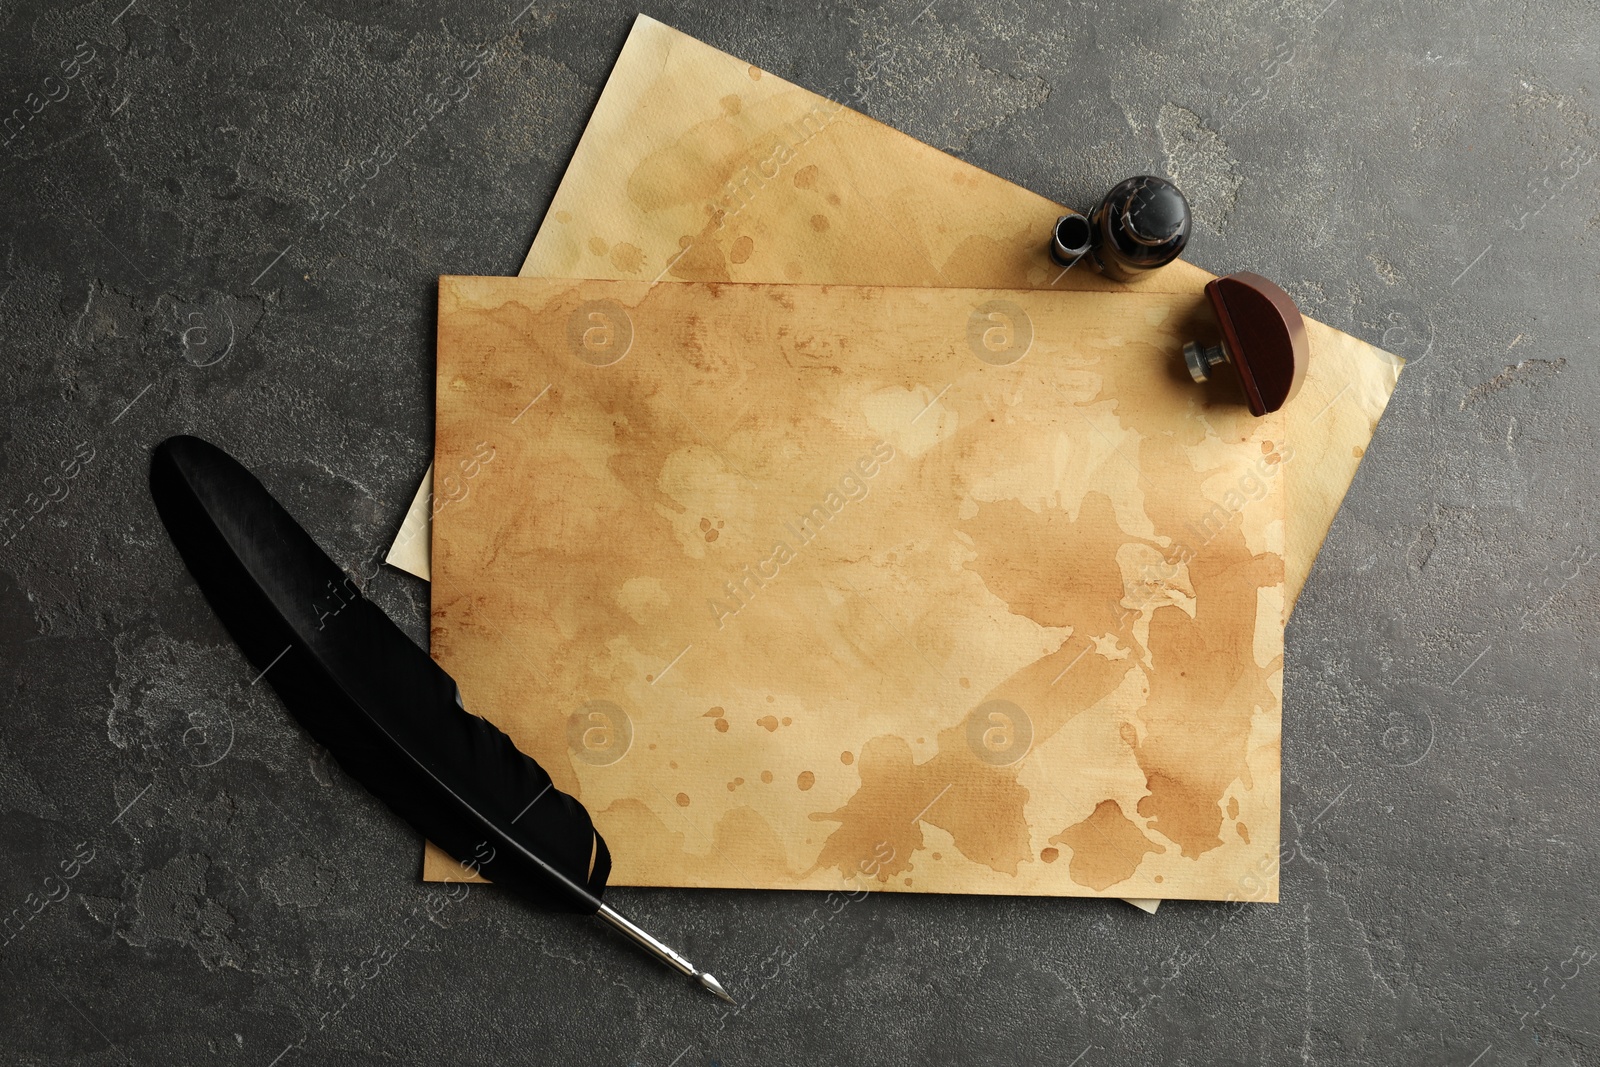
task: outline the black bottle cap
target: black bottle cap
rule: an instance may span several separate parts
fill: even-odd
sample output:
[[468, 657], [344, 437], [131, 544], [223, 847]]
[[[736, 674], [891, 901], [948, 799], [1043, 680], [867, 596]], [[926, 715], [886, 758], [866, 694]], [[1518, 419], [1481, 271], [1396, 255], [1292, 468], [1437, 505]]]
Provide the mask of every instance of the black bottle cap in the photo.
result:
[[1186, 199], [1177, 187], [1165, 179], [1149, 175], [1140, 175], [1125, 180], [1113, 188], [1091, 214], [1090, 221], [1094, 234], [1094, 246], [1090, 254], [1092, 265], [1107, 276], [1123, 281], [1131, 280], [1138, 272], [1156, 269], [1176, 259], [1185, 248], [1191, 229], [1191, 215]]
[[1183, 194], [1171, 183], [1151, 178], [1141, 183], [1128, 200], [1124, 212], [1124, 222], [1128, 235], [1137, 242], [1149, 246], [1165, 244], [1181, 234], [1188, 227], [1190, 212]]

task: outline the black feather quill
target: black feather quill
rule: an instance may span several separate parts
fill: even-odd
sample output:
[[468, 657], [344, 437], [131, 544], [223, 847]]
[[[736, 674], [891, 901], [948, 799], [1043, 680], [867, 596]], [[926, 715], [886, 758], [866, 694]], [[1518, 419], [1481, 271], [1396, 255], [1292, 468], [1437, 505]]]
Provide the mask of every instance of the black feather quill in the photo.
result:
[[[197, 438], [178, 435], [155, 448], [150, 487], [158, 512], [182, 558], [225, 627], [308, 732], [329, 750], [347, 772], [450, 855], [550, 909], [595, 914], [707, 990], [732, 1003], [720, 982], [601, 902], [610, 868], [610, 853], [579, 801], [554, 788], [549, 775], [494, 725], [466, 711], [457, 684], [368, 600], [250, 472], [219, 448]], [[336, 612], [323, 611], [332, 589], [341, 605]]]
[[[611, 857], [582, 804], [554, 787], [547, 773], [492, 724], [462, 709], [455, 681], [349, 582], [345, 574], [243, 466], [210, 443], [182, 435], [163, 442], [152, 457], [151, 488], [158, 511], [183, 559], [227, 629], [298, 721], [353, 777], [458, 861], [475, 861], [486, 878], [524, 894], [548, 909], [589, 913], [600, 909]], [[331, 589], [347, 600], [334, 616], [319, 608], [329, 603]]]

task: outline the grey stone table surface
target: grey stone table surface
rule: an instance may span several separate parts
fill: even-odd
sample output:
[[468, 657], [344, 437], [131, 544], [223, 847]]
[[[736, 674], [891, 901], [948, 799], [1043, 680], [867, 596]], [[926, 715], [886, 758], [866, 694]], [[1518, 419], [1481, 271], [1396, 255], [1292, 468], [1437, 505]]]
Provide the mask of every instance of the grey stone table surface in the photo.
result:
[[[441, 273], [514, 274], [631, 22], [633, 8], [594, 2], [200, 4], [170, 0], [0, 3], [0, 333], [4, 338], [0, 610], [0, 1061], [6, 1064], [637, 1063], [1413, 1064], [1464, 1067], [1600, 1063], [1600, 833], [1595, 830], [1598, 575], [1595, 314], [1600, 295], [1600, 134], [1595, 117], [1600, 9], [1582, 0], [1529, 4], [1283, 0], [1153, 3], [916, 0], [879, 5], [661, 3], [648, 14], [822, 93], [870, 82], [863, 109], [893, 126], [1049, 196], [1086, 206], [1122, 176], [1167, 173], [1192, 195], [1198, 223], [1189, 258], [1219, 273], [1248, 267], [1280, 281], [1310, 314], [1411, 359], [1288, 629], [1281, 905], [1168, 904], [1153, 918], [1113, 901], [874, 896], [832, 915], [810, 894], [617, 890], [613, 900], [721, 976], [749, 1002], [737, 1017], [585, 920], [547, 917], [489, 889], [439, 911], [438, 888], [419, 884], [417, 837], [348, 779], [294, 725], [219, 628], [171, 549], [145, 488], [151, 446], [177, 431], [217, 440], [258, 471], [351, 570], [385, 547], [430, 456], [434, 279]], [[427, 634], [427, 586], [387, 569], [368, 590], [419, 641]], [[465, 89], [444, 80], [486, 42], [495, 53]]]

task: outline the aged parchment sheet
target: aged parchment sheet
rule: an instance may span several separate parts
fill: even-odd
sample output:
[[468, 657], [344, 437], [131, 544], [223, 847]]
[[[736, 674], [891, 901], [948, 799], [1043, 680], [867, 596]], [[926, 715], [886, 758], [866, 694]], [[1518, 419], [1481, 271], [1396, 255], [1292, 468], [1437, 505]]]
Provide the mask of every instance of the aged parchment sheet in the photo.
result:
[[[1216, 334], [1204, 299], [1158, 291], [1060, 292], [449, 277], [440, 282], [437, 469], [467, 489], [434, 517], [433, 651], [476, 711], [498, 724], [587, 806], [613, 849], [615, 884], [836, 889], [869, 863], [879, 889], [934, 892], [1235, 898], [1277, 859], [1285, 479], [1295, 460], [1280, 416], [1253, 419], [1224, 386], [1195, 387], [1173, 357], [1185, 339]], [[1254, 899], [1276, 900], [1275, 877]]]

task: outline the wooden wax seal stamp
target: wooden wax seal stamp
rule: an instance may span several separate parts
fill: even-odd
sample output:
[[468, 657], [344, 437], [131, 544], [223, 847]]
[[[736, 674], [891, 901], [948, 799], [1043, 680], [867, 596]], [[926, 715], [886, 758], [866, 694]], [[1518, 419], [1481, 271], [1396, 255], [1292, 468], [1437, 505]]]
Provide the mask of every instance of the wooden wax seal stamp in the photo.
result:
[[1183, 352], [1190, 374], [1197, 383], [1207, 382], [1220, 364], [1231, 363], [1237, 371], [1250, 410], [1258, 417], [1280, 409], [1301, 387], [1309, 360], [1309, 346], [1303, 316], [1287, 293], [1271, 281], [1252, 272], [1239, 272], [1210, 281], [1204, 289], [1221, 327], [1222, 344], [1203, 347], [1194, 342], [1186, 343]]

